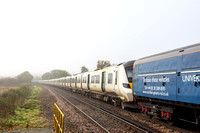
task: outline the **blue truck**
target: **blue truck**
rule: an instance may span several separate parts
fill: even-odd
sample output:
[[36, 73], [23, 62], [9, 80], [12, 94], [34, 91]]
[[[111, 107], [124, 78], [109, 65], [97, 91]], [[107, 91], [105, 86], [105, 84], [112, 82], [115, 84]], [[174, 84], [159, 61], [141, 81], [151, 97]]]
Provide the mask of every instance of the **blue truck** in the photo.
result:
[[146, 57], [136, 60], [133, 66], [133, 95], [135, 100], [143, 112], [147, 114], [150, 118], [156, 115], [165, 120], [172, 122], [176, 121], [178, 119], [198, 124], [200, 116], [200, 43], [180, 48], [173, 50], [150, 56]]

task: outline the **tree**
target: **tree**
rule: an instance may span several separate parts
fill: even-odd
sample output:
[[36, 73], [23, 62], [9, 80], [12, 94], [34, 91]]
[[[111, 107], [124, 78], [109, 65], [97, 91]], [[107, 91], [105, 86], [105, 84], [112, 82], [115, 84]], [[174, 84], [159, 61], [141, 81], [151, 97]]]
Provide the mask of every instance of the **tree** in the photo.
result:
[[59, 78], [69, 76], [70, 76], [72, 75], [67, 72], [68, 71], [62, 70], [52, 70], [51, 73], [52, 74], [52, 78]]
[[31, 82], [33, 78], [33, 76], [27, 71], [26, 71], [22, 73], [17, 76], [17, 80], [22, 83], [31, 83]]
[[46, 73], [42, 75], [42, 79], [44, 80], [45, 78], [45, 80], [52, 79], [52, 76], [50, 72], [46, 72]]
[[102, 67], [110, 66], [110, 64], [111, 66], [110, 61], [98, 60], [97, 63], [97, 69], [104, 68]]
[[64, 70], [53, 70], [50, 72], [46, 72], [46, 73], [42, 75], [42, 79], [44, 80], [53, 79], [64, 77], [69, 76], [71, 76], [71, 74]]
[[87, 68], [84, 66], [82, 66], [81, 69], [81, 73], [88, 72], [88, 68]]

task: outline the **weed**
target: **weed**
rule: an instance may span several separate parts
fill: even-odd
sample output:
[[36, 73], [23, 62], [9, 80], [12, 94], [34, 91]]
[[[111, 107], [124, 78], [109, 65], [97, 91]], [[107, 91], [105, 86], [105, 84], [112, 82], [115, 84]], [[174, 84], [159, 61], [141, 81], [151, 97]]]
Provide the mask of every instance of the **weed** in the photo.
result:
[[[35, 87], [34, 89], [30, 89], [30, 87], [25, 86], [15, 90], [10, 90], [4, 93], [0, 96], [0, 109], [2, 109], [0, 115], [0, 130], [2, 130], [5, 128], [12, 128], [14, 127], [15, 129], [20, 128], [39, 127], [43, 127], [47, 125], [48, 125], [48, 123], [46, 119], [40, 116], [43, 113], [41, 108], [40, 107], [39, 102], [37, 99], [41, 89], [40, 87]], [[9, 110], [9, 113], [5, 111]]]

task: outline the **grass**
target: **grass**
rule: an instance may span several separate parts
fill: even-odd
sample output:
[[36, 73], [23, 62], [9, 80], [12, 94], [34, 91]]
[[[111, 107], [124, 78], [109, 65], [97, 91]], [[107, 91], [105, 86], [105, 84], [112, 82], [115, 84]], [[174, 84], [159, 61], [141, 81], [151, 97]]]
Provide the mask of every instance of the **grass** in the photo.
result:
[[0, 118], [0, 129], [3, 130], [13, 129], [13, 130], [25, 128], [41, 128], [46, 126], [49, 125], [48, 120], [44, 118], [41, 116], [44, 112], [42, 110], [40, 106], [40, 102], [38, 100], [38, 96], [41, 90], [41, 88], [39, 87], [34, 87], [31, 91], [30, 95], [26, 98], [21, 106], [18, 106], [15, 108], [14, 115], [9, 115], [9, 117], [5, 118]]
[[10, 90], [11, 89], [16, 89], [18, 87], [0, 87], [0, 94], [4, 93], [5, 92]]

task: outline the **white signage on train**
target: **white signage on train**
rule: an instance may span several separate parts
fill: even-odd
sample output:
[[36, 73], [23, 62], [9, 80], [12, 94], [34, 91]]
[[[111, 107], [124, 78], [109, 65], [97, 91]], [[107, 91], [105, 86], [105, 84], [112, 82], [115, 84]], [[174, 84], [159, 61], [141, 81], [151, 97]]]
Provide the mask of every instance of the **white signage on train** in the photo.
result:
[[164, 77], [158, 78], [153, 77], [151, 78], [147, 78], [143, 77], [143, 82], [170, 82], [170, 78], [162, 78]]
[[182, 76], [182, 81], [185, 82], [199, 82], [200, 80], [200, 76], [194, 75], [184, 75], [186, 76]]

